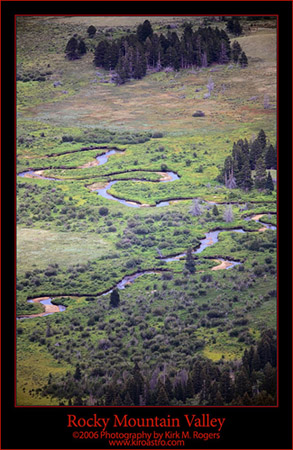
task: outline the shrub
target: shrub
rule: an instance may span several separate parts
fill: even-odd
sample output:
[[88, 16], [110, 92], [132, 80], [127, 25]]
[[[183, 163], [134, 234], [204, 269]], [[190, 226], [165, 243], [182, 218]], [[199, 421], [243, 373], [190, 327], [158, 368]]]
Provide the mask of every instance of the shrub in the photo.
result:
[[104, 216], [108, 215], [109, 211], [107, 207], [101, 207], [99, 210], [99, 214], [102, 216]]
[[117, 230], [115, 226], [110, 226], [108, 229], [109, 232], [116, 232]]
[[192, 114], [192, 117], [204, 117], [205, 115], [205, 113], [203, 111], [199, 110], [198, 110]]

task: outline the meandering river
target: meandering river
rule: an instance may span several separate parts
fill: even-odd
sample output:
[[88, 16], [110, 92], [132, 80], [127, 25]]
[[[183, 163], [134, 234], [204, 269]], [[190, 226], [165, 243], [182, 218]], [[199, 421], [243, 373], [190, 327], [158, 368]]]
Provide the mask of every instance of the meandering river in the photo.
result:
[[[62, 305], [52, 304], [52, 300], [56, 300], [58, 296], [53, 297], [40, 297], [28, 300], [31, 303], [40, 303], [44, 305], [45, 309], [43, 313], [19, 316], [18, 319], [22, 319], [45, 316], [51, 314], [64, 311], [66, 308]], [[198, 254], [204, 251], [204, 249], [218, 242], [218, 237], [220, 232], [224, 231], [244, 233], [248, 232], [242, 228], [227, 229], [222, 229], [214, 230], [206, 233], [204, 238], [200, 240], [200, 244], [198, 248], [192, 251], [193, 254]], [[129, 201], [115, 197], [108, 192], [111, 187], [119, 181], [126, 181], [122, 179], [117, 179], [108, 183], [103, 188], [93, 189], [91, 190], [106, 199], [116, 201], [124, 205], [137, 208], [151, 205], [143, 205], [139, 203]], [[98, 298], [109, 294], [115, 289], [124, 289], [126, 285], [133, 283], [138, 277], [147, 274], [162, 272], [162, 270], [153, 270], [139, 271], [131, 275], [127, 275], [112, 288], [97, 295]], [[46, 177], [42, 174], [44, 169], [38, 170], [28, 170], [17, 175], [23, 177], [38, 178], [48, 180], [60, 181], [60, 179], [50, 177]], [[236, 260], [217, 258], [218, 265], [213, 267], [212, 270], [230, 269], [235, 266], [242, 263]], [[276, 230], [275, 225], [266, 224], [259, 219], [265, 214], [259, 214], [250, 217], [246, 217], [245, 220], [253, 220], [262, 224], [262, 228], [257, 231], [264, 231], [268, 229]], [[179, 175], [174, 172], [169, 171], [161, 173], [161, 178], [158, 182], [172, 182], [179, 179]], [[110, 149], [110, 150], [96, 157], [99, 166], [105, 164], [110, 156], [115, 154], [118, 150]], [[167, 257], [159, 257], [162, 261], [169, 262], [175, 261], [185, 257], [187, 252]], [[160, 207], [169, 205], [172, 200], [159, 202], [154, 206]], [[144, 181], [135, 178], [130, 181]], [[68, 297], [72, 297], [70, 294]]]

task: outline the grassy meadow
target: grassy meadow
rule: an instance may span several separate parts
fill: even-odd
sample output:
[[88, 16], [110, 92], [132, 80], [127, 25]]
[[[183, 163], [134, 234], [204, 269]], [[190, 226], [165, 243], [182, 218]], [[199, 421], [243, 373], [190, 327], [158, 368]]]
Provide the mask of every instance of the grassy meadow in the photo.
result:
[[[158, 379], [166, 373], [175, 387], [179, 374], [190, 368], [196, 360], [211, 361], [223, 369], [239, 363], [245, 351], [258, 342], [263, 332], [276, 327], [276, 232], [272, 230], [260, 231], [264, 223], [276, 225], [276, 191], [229, 189], [218, 181], [224, 162], [238, 139], [254, 140], [262, 128], [269, 143], [276, 144], [276, 24], [274, 20], [251, 22], [242, 18], [243, 32], [237, 39], [249, 59], [246, 69], [232, 63], [174, 71], [148, 72], [144, 78], [117, 85], [108, 82], [109, 73], [93, 65], [94, 47], [105, 37], [117, 38], [136, 29], [142, 18], [135, 17], [17, 17], [17, 173], [35, 171], [54, 180], [17, 176], [17, 316], [40, 314], [45, 308], [39, 303], [28, 303], [27, 299], [50, 296], [67, 310], [51, 315], [17, 320], [17, 405], [49, 405], [68, 404], [68, 398], [47, 388], [67, 382], [71, 373], [78, 386], [80, 373], [89, 380], [86, 390], [75, 395], [84, 404], [96, 404], [99, 390], [119, 380], [119, 374], [129, 374], [134, 363], [138, 364], [144, 376]], [[150, 17], [154, 31], [165, 34], [171, 24], [181, 34], [185, 21], [191, 22], [194, 29], [204, 25], [225, 29], [225, 21], [214, 22], [202, 17], [159, 17]], [[195, 273], [187, 271], [186, 256], [166, 263], [162, 258], [186, 252], [188, 248], [197, 249], [205, 235], [212, 230], [222, 230], [216, 242], [194, 256]], [[83, 57], [74, 61], [66, 60], [64, 52], [67, 40], [76, 33], [84, 38], [88, 51]], [[148, 271], [119, 291], [120, 303], [118, 308], [110, 307], [110, 294], [100, 295], [113, 288], [126, 276]], [[241, 262], [230, 270], [211, 270], [219, 264], [219, 258]], [[102, 198], [95, 190], [119, 179], [108, 191], [116, 200]], [[113, 148], [117, 151], [102, 165], [97, 165], [94, 158]], [[179, 176], [175, 181], [161, 182], [167, 170]], [[228, 223], [224, 216], [227, 203], [232, 205], [233, 217]], [[204, 404], [198, 393], [185, 404]], [[116, 199], [124, 199], [144, 206], [132, 207], [119, 203]], [[194, 198], [199, 200], [201, 211], [199, 215], [193, 214]], [[209, 98], [205, 97], [209, 80], [213, 80], [214, 88]], [[89, 24], [97, 28], [94, 38], [89, 38], [87, 31]], [[260, 223], [245, 218], [264, 213]], [[160, 201], [169, 201], [168, 206], [156, 207]], [[192, 116], [198, 110], [205, 114], [201, 117]], [[241, 228], [243, 233], [229, 232]]]

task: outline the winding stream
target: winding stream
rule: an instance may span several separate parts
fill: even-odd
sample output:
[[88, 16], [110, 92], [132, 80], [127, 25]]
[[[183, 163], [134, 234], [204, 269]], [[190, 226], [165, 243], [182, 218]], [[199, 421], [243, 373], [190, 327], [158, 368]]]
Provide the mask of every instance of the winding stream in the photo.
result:
[[[62, 305], [53, 305], [51, 301], [59, 297], [41, 297], [28, 300], [29, 303], [42, 303], [45, 307], [45, 312], [37, 314], [19, 316], [18, 319], [22, 319], [40, 317], [58, 312], [65, 311], [66, 308]], [[249, 232], [241, 228], [230, 229], [222, 229], [211, 231], [206, 233], [204, 238], [200, 240], [200, 244], [197, 249], [193, 250], [192, 254], [199, 254], [208, 247], [217, 243], [219, 234], [224, 231], [229, 232], [233, 232], [244, 233]], [[127, 275], [113, 287], [104, 292], [97, 295], [97, 298], [108, 295], [115, 289], [122, 290], [128, 285], [134, 282], [137, 278], [146, 274], [160, 273], [164, 270], [156, 269], [151, 270], [139, 271], [131, 275]], [[218, 262], [219, 264], [210, 270], [228, 270], [242, 263], [241, 262], [233, 259], [224, 259], [215, 257], [215, 259], [211, 258], [214, 261]], [[172, 256], [166, 257], [159, 256], [160, 260], [167, 262], [177, 261], [186, 256], [186, 252]], [[264, 214], [255, 216], [247, 217], [246, 220], [254, 220], [263, 224], [265, 229], [276, 229], [275, 226], [263, 223], [259, 220]], [[75, 295], [68, 295], [69, 298]]]
[[[40, 297], [28, 300], [29, 303], [40, 303], [44, 305], [45, 309], [43, 313], [19, 316], [18, 319], [23, 319], [44, 316], [58, 312], [65, 311], [66, 307], [62, 305], [54, 305], [51, 301], [59, 297]], [[208, 247], [213, 245], [218, 242], [218, 236], [220, 232], [225, 231], [243, 233], [248, 232], [242, 228], [236, 228], [232, 229], [224, 229], [214, 230], [206, 233], [204, 238], [200, 240], [200, 244], [198, 248], [192, 251], [193, 254], [199, 254]], [[102, 188], [91, 190], [106, 199], [116, 201], [124, 205], [137, 208], [151, 205], [145, 205], [138, 203], [129, 201], [115, 197], [107, 192], [108, 190], [119, 181], [127, 181], [122, 179], [117, 179], [108, 183]], [[157, 273], [161, 273], [163, 270], [151, 270], [139, 271], [134, 274], [126, 276], [112, 288], [104, 292], [97, 295], [98, 298], [109, 294], [115, 289], [125, 289], [126, 285], [133, 283], [139, 277], [146, 274]], [[226, 259], [218, 258], [213, 260], [220, 263], [211, 270], [230, 269], [235, 266], [241, 264], [241, 262], [233, 259]], [[49, 177], [45, 177], [42, 170], [30, 170], [19, 173], [18, 176], [24, 177], [37, 178], [48, 180], [61, 181], [60, 179]], [[264, 231], [267, 229], [275, 230], [276, 226], [262, 222], [260, 218], [267, 214], [259, 214], [247, 217], [243, 220], [253, 220], [262, 224], [262, 228], [257, 231]], [[179, 176], [173, 172], [170, 171], [162, 173], [162, 178], [158, 182], [171, 182], [179, 179]], [[109, 157], [118, 152], [112, 149], [96, 157], [99, 166], [107, 162]], [[177, 261], [186, 256], [186, 252], [166, 257], [159, 256], [160, 260], [167, 262]], [[158, 202], [155, 207], [168, 206], [171, 200]], [[144, 181], [142, 180], [133, 178], [131, 181]], [[70, 294], [68, 297], [72, 297]]]
[[[108, 193], [108, 190], [119, 181], [126, 181], [122, 179], [116, 179], [118, 180], [110, 181], [105, 187], [97, 189], [94, 189], [93, 192], [98, 192], [96, 193], [106, 199], [111, 200], [117, 201], [122, 204], [131, 207], [137, 208], [145, 206], [151, 206], [149, 205], [143, 205], [139, 203], [125, 200], [114, 196]], [[179, 177], [176, 173], [170, 171], [166, 171], [168, 172], [165, 172], [166, 176], [160, 180], [155, 182], [171, 182], [176, 180], [180, 178]], [[171, 203], [168, 201], [162, 201], [157, 203], [155, 206], [157, 207], [166, 206], [167, 206]], [[133, 178], [129, 181], [138, 181], [136, 182], [143, 181], [143, 180]], [[153, 181], [148, 181], [151, 182]]]

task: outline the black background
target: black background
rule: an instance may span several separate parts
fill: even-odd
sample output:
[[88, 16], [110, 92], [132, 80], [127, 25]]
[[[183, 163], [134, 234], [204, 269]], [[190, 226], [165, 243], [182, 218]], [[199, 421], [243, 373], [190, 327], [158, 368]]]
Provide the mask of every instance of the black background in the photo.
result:
[[[67, 428], [67, 414], [74, 414], [78, 417], [90, 417], [95, 413], [99, 417], [113, 417], [113, 413], [120, 416], [127, 414], [132, 417], [168, 416], [182, 418], [184, 414], [208, 414], [212, 417], [225, 417], [226, 421], [219, 441], [187, 441], [184, 448], [269, 449], [292, 449], [292, 401], [291, 327], [292, 321], [291, 298], [291, 245], [292, 229], [291, 225], [292, 135], [292, 68], [291, 58], [292, 52], [291, 24], [292, 14], [292, 2], [286, 2], [102, 2], [2, 2], [2, 147], [1, 156], [2, 178], [2, 219], [1, 223], [2, 239], [2, 373], [1, 377], [2, 389], [2, 449], [28, 449], [107, 448], [106, 443], [94, 440], [74, 440], [71, 436], [72, 430]], [[279, 15], [279, 233], [279, 407], [264, 408], [202, 407], [154, 408], [146, 407], [137, 408], [67, 407], [14, 407], [14, 368], [15, 348], [14, 285], [15, 226], [14, 213], [15, 208], [14, 127], [14, 14], [62, 14], [67, 15], [81, 14], [170, 15], [214, 14], [225, 15], [239, 14], [244, 15], [261, 14]], [[143, 431], [140, 429], [124, 429], [120, 430], [116, 428], [112, 431]], [[146, 433], [153, 430], [145, 428]]]

